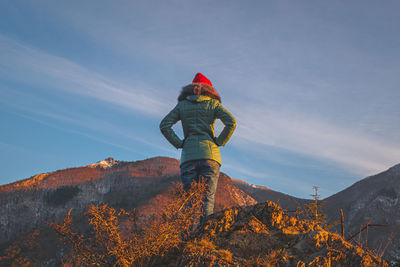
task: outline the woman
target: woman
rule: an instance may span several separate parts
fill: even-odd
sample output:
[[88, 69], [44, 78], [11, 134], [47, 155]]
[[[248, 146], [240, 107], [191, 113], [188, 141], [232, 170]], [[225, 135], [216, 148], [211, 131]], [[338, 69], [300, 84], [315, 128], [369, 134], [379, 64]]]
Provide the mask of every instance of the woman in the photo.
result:
[[[178, 99], [178, 103], [173, 110], [169, 112], [161, 122], [160, 129], [165, 138], [177, 149], [182, 148], [181, 161], [180, 160], [181, 178], [184, 189], [188, 190], [193, 180], [198, 182], [200, 176], [205, 178], [207, 186], [206, 194], [204, 198], [203, 215], [200, 219], [201, 223], [207, 215], [213, 214], [215, 193], [219, 176], [219, 171], [221, 164], [221, 159], [219, 146], [223, 146], [227, 143], [236, 127], [236, 123], [235, 119], [221, 104], [221, 98], [209, 80], [202, 73], [197, 73], [192, 83], [183, 87]], [[181, 120], [185, 139], [181, 140], [171, 128], [178, 120]], [[215, 119], [220, 119], [225, 126], [219, 136], [215, 138], [214, 127]]]

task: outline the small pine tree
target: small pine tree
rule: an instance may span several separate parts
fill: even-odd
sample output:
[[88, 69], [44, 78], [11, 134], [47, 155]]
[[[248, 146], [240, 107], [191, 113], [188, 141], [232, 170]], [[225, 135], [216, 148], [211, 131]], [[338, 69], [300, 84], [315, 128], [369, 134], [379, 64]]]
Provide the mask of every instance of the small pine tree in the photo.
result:
[[315, 221], [321, 226], [325, 229], [328, 229], [327, 219], [327, 215], [326, 214], [322, 212], [322, 208], [326, 203], [325, 201], [321, 201], [319, 200], [320, 196], [318, 193], [319, 186], [313, 186], [314, 192], [314, 194], [309, 195], [312, 196], [314, 200], [310, 203], [309, 204], [305, 204], [305, 215], [307, 218]]

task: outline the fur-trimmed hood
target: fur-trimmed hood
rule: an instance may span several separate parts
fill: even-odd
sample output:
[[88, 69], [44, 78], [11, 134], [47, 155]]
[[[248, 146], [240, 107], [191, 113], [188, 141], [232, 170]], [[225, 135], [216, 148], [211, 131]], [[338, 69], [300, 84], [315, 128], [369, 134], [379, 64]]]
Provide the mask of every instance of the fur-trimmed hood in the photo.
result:
[[183, 87], [181, 92], [178, 98], [178, 102], [179, 101], [185, 100], [187, 96], [192, 95], [203, 95], [218, 100], [221, 104], [221, 99], [218, 93], [215, 88], [207, 84], [203, 83], [193, 83], [187, 85]]

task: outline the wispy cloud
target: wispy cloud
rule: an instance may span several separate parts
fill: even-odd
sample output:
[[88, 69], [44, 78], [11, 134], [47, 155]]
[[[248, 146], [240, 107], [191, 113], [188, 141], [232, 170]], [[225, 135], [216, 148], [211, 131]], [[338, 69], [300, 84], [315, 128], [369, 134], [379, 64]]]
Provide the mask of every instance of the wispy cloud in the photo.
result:
[[225, 168], [231, 171], [234, 171], [239, 173], [243, 175], [248, 179], [251, 177], [258, 178], [266, 178], [267, 176], [267, 174], [262, 172], [251, 171], [251, 169], [247, 167], [243, 166], [242, 167], [240, 163], [235, 162], [235, 164], [226, 163], [225, 162], [223, 166], [224, 170]]
[[[357, 173], [364, 174], [382, 170], [397, 162], [400, 157], [400, 148], [398, 144], [384, 138], [399, 128], [392, 126], [378, 139], [360, 128], [345, 126], [337, 119], [332, 121], [332, 113], [337, 117], [345, 117], [345, 112], [363, 114], [364, 110], [353, 105], [355, 96], [341, 97], [348, 88], [341, 86], [348, 78], [344, 72], [354, 69], [352, 79], [358, 76], [363, 77], [372, 70], [376, 73], [377, 69], [363, 67], [375, 62], [378, 57], [369, 57], [351, 44], [335, 37], [350, 33], [335, 23], [329, 23], [321, 19], [316, 21], [325, 25], [318, 29], [321, 39], [309, 41], [305, 34], [295, 37], [296, 43], [290, 41], [290, 36], [293, 32], [292, 25], [280, 16], [264, 17], [255, 17], [252, 26], [263, 25], [262, 34], [256, 26], [250, 33], [243, 28], [231, 35], [223, 34], [221, 24], [207, 33], [216, 37], [213, 42], [196, 36], [197, 32], [177, 20], [166, 20], [171, 15], [167, 12], [152, 17], [152, 23], [135, 26], [135, 20], [128, 19], [129, 28], [124, 24], [125, 20], [114, 19], [106, 22], [99, 29], [94, 15], [76, 11], [76, 6], [56, 10], [65, 23], [80, 30], [102, 44], [108, 44], [118, 52], [130, 57], [136, 54], [145, 53], [146, 57], [159, 58], [193, 69], [200, 67], [215, 71], [214, 75], [219, 77], [220, 84], [231, 85], [230, 81], [241, 84], [241, 88], [231, 88], [237, 93], [247, 90], [245, 95], [251, 100], [250, 93], [261, 99], [272, 99], [268, 104], [278, 103], [270, 108], [263, 106], [246, 107], [236, 104], [231, 107], [239, 122], [236, 135], [253, 143], [282, 148], [313, 157], [335, 162]], [[4, 36], [0, 35], [0, 75], [33, 84], [45, 85], [55, 89], [100, 100], [124, 109], [155, 117], [162, 117], [176, 101], [169, 94], [169, 90], [161, 90], [141, 81], [131, 84], [125, 84], [116, 79], [99, 74], [65, 58], [54, 56]], [[371, 89], [364, 85], [372, 81], [367, 76], [363, 82], [358, 82], [359, 91], [373, 99], [381, 93], [377, 84]], [[312, 103], [329, 106], [329, 111], [317, 118], [306, 105]], [[381, 106], [392, 106], [388, 111], [398, 110], [393, 101], [371, 108], [365, 116], [372, 116]], [[149, 10], [147, 5], [132, 6], [117, 10], [124, 18], [127, 10]], [[306, 34], [315, 19], [303, 20], [300, 31]], [[330, 98], [336, 103], [346, 103], [346, 111], [342, 113], [329, 103]], [[296, 107], [285, 112], [275, 106], [282, 103]], [[203, 15], [197, 13], [193, 19], [197, 22], [203, 21]], [[282, 26], [282, 33], [276, 34], [273, 24]], [[204, 25], [210, 26], [217, 17], [216, 13]], [[271, 76], [281, 78], [280, 84], [273, 84]], [[393, 125], [398, 119], [391, 118], [385, 125]], [[334, 36], [326, 35], [325, 27], [334, 32]], [[264, 83], [276, 90], [266, 92]], [[232, 25], [239, 26], [239, 21], [227, 21]], [[165, 6], [169, 11], [179, 13], [174, 8]], [[177, 25], [180, 33], [171, 34]], [[232, 100], [238, 96], [232, 94], [226, 98]], [[108, 15], [109, 9], [105, 8], [100, 11]], [[390, 96], [399, 96], [392, 89]], [[383, 75], [379, 81], [390, 80]], [[332, 86], [332, 79], [340, 86]], [[391, 83], [385, 87], [397, 83], [395, 78]], [[319, 65], [325, 61], [331, 62], [326, 65]], [[193, 6], [185, 5], [187, 11]], [[330, 52], [338, 58], [329, 57]], [[287, 79], [286, 75], [292, 75], [292, 79]], [[379, 119], [386, 116], [383, 111]], [[230, 9], [231, 15], [237, 10]], [[200, 26], [201, 33], [206, 33]], [[308, 100], [301, 101], [302, 96]], [[282, 13], [288, 10], [277, 10]], [[319, 71], [322, 66], [325, 72]], [[308, 16], [306, 11], [302, 16]], [[129, 27], [135, 27], [131, 32]]]
[[318, 158], [324, 159], [338, 163], [345, 167], [350, 171], [364, 175], [383, 170], [397, 163], [400, 156], [400, 148], [399, 144], [378, 140], [368, 135], [349, 128], [343, 128], [336, 124], [331, 124], [314, 116], [305, 114], [289, 114], [277, 113], [262, 107], [258, 108], [250, 108], [234, 107], [234, 111], [239, 122], [236, 135], [246, 140], [263, 145], [277, 147]]
[[[335, 123], [330, 123], [306, 114], [287, 114], [263, 107], [254, 105], [251, 107], [233, 106], [233, 112], [237, 117], [239, 124], [236, 135], [239, 137], [255, 143], [282, 148], [299, 153], [336, 162], [347, 167], [352, 171], [362, 174], [367, 174], [384, 169], [395, 163], [400, 157], [400, 150], [399, 145], [376, 139], [362, 132], [342, 127]], [[0, 54], [3, 59], [0, 63], [0, 75], [31, 84], [38, 84], [47, 86], [53, 89], [97, 99], [124, 109], [139, 112], [154, 117], [162, 117], [171, 107], [171, 103], [176, 102], [173, 98], [162, 91], [140, 82], [134, 85], [124, 84], [89, 70], [67, 59], [51, 55], [16, 41], [0, 35]], [[154, 146], [154, 144], [143, 138], [136, 137], [125, 129], [104, 121], [93, 122], [93, 118], [85, 118], [81, 115], [77, 116], [49, 113], [39, 109], [32, 109], [31, 112], [78, 125], [97, 125], [90, 127], [105, 129], [112, 129], [121, 135]]]
[[119, 148], [125, 150], [143, 155], [145, 155], [145, 153], [141, 152], [142, 151], [132, 149], [129, 147], [125, 145], [119, 144], [115, 142], [111, 142], [110, 140], [107, 140], [91, 134], [89, 134], [86, 132], [64, 127], [61, 127], [53, 123], [50, 123], [33, 116], [21, 113], [14, 112], [15, 115], [19, 116], [32, 121], [54, 128], [67, 132], [80, 135], [96, 141], [99, 142]]
[[49, 54], [36, 49], [1, 35], [0, 36], [0, 55], [2, 59], [0, 62], [0, 74], [7, 78], [26, 83], [49, 87], [53, 90], [61, 90], [66, 92], [93, 98], [122, 107], [124, 109], [136, 111], [152, 116], [159, 116], [167, 111], [169, 106], [164, 99], [172, 98], [165, 94], [158, 88], [152, 88], [150, 85], [142, 83], [132, 84], [122, 84], [108, 77], [101, 75], [67, 59]]
[[[45, 100], [38, 96], [28, 93], [8, 89], [1, 87], [8, 97], [0, 99], [0, 103], [13, 109], [8, 111], [17, 115], [36, 122], [55, 128], [68, 132], [78, 134], [100, 142], [130, 151], [145, 155], [141, 152], [130, 148], [122, 144], [115, 141], [122, 137], [132, 141], [137, 142], [156, 149], [170, 153], [174, 151], [172, 148], [168, 148], [160, 144], [150, 141], [146, 138], [138, 135], [127, 127], [122, 127], [109, 121], [99, 118], [65, 109], [57, 104]], [[105, 134], [119, 138], [113, 138], [113, 142], [104, 138], [99, 137]], [[60, 122], [62, 126], [51, 121], [49, 119]], [[88, 132], [87, 130], [98, 133], [97, 135]], [[75, 126], [74, 128], [68, 127], [69, 124]], [[77, 125], [82, 130], [76, 130]], [[30, 104], [21, 104], [24, 102]], [[13, 99], [16, 101], [9, 101]], [[12, 110], [17, 110], [13, 112]]]

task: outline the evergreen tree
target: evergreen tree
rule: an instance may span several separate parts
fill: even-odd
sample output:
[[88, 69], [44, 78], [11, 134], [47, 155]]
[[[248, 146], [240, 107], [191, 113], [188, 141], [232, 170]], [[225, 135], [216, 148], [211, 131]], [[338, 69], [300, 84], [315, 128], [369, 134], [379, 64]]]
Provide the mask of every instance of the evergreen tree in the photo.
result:
[[313, 186], [314, 192], [315, 193], [310, 195], [315, 199], [310, 203], [309, 204], [305, 204], [305, 215], [307, 218], [318, 222], [318, 224], [324, 228], [324, 229], [328, 229], [327, 219], [327, 215], [321, 211], [322, 207], [326, 204], [325, 201], [321, 201], [319, 200], [320, 196], [318, 193], [319, 186]]

